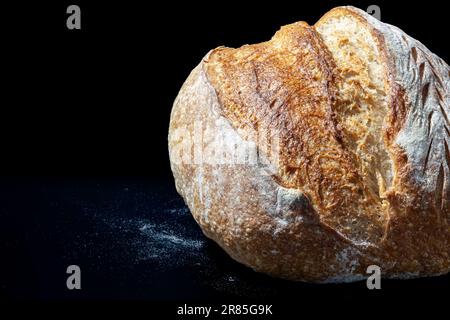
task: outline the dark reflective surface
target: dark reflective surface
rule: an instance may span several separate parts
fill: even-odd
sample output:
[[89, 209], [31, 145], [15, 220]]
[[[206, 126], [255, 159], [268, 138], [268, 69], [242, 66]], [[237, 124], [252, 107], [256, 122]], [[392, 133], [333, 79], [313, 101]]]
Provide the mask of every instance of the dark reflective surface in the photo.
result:
[[[130, 299], [223, 301], [228, 299], [291, 300], [312, 303], [318, 299], [352, 302], [369, 300], [382, 301], [393, 299], [403, 301], [417, 298], [432, 299], [445, 297], [450, 284], [450, 276], [403, 281], [397, 280], [383, 280], [382, 289], [377, 292], [367, 290], [364, 282], [336, 285], [318, 285], [282, 280], [256, 273], [232, 260], [214, 243], [204, 236], [175, 190], [172, 182], [130, 177], [100, 178], [10, 178], [4, 177], [1, 183], [1, 221], [2, 275], [8, 275], [1, 280], [2, 295], [8, 298], [55, 299]], [[70, 291], [66, 289], [66, 267], [72, 264], [80, 266], [82, 273], [82, 289]]]

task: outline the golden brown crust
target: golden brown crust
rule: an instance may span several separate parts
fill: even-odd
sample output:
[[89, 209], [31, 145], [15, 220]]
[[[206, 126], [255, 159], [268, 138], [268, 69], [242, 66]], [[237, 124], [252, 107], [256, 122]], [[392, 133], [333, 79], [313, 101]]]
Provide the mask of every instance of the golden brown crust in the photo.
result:
[[[184, 137], [194, 135], [196, 121], [200, 121], [204, 127], [231, 129], [228, 119], [219, 114], [221, 108], [214, 90], [209, 84], [204, 72], [205, 65], [202, 61], [193, 71], [181, 90], [174, 107], [171, 118], [169, 137], [169, 146], [177, 189], [186, 201], [194, 217], [208, 237], [214, 240], [236, 260], [249, 266], [258, 271], [289, 279], [315, 281], [333, 280], [338, 274], [341, 281], [350, 276], [349, 280], [356, 277], [348, 271], [361, 274], [363, 270], [359, 262], [364, 248], [357, 248], [348, 240], [333, 229], [322, 224], [307, 197], [297, 190], [281, 187], [263, 167], [250, 164], [225, 165], [181, 163], [176, 161], [175, 152], [179, 143], [177, 129], [186, 128], [182, 133]], [[215, 132], [206, 130], [202, 139], [204, 148], [220, 148], [214, 138]], [[252, 145], [245, 143], [233, 129], [228, 133], [246, 148], [252, 149]], [[191, 110], [195, 105], [195, 113]], [[204, 61], [209, 61], [207, 56]]]
[[[381, 244], [381, 250], [388, 258], [383, 259], [394, 261], [389, 271], [393, 274], [418, 275], [428, 275], [446, 273], [450, 267], [449, 253], [450, 230], [448, 224], [450, 220], [450, 208], [441, 205], [442, 196], [435, 193], [449, 194], [449, 189], [439, 185], [439, 161], [429, 159], [428, 169], [426, 152], [415, 141], [423, 141], [428, 151], [432, 149], [433, 138], [428, 145], [425, 141], [429, 140], [432, 128], [438, 139], [445, 146], [447, 138], [445, 132], [445, 114], [449, 107], [447, 98], [448, 82], [448, 66], [440, 59], [427, 50], [424, 46], [394, 27], [384, 25], [354, 7], [334, 8], [321, 19], [327, 19], [331, 16], [350, 15], [362, 22], [370, 31], [377, 41], [385, 64], [388, 86], [388, 109], [383, 132], [386, 146], [393, 162], [393, 178], [392, 186], [386, 195], [390, 205], [389, 216], [384, 239]], [[420, 122], [419, 118], [413, 119], [416, 114], [428, 119], [425, 126], [427, 133], [422, 132], [423, 125], [417, 126], [410, 124]], [[435, 181], [436, 187], [429, 188], [426, 183], [420, 181], [418, 171], [426, 175], [425, 179]], [[415, 158], [425, 157], [425, 164], [418, 169]], [[436, 103], [431, 102], [433, 93], [428, 88], [434, 85], [439, 88], [435, 90]], [[445, 158], [443, 150], [436, 147], [432, 150], [438, 153], [437, 158]], [[436, 107], [442, 116], [431, 119]], [[404, 136], [414, 136], [413, 140], [404, 141]], [[431, 71], [427, 74], [425, 70], [428, 64]], [[432, 111], [427, 115], [427, 107]], [[419, 90], [411, 90], [417, 86]], [[441, 164], [441, 169], [446, 166]]]
[[269, 42], [235, 49], [223, 48], [213, 51], [206, 64], [208, 78], [218, 94], [223, 116], [229, 119], [234, 128], [242, 128], [248, 126], [264, 134], [276, 133], [280, 140], [279, 168], [275, 180], [284, 187], [297, 189], [304, 193], [314, 205], [315, 209], [320, 215], [321, 221], [354, 241], [375, 243], [383, 237], [383, 218], [373, 212], [380, 212], [379, 199], [374, 198], [357, 170], [356, 159], [351, 156], [342, 142], [333, 111], [333, 105], [336, 99], [337, 77], [333, 60], [314, 29], [304, 23], [296, 23], [282, 28]]
[[[373, 44], [377, 60], [382, 69], [382, 85], [376, 88], [382, 98], [377, 100], [361, 84], [367, 84], [370, 79], [362, 77], [347, 79], [346, 74], [356, 71], [365, 75], [364, 64], [360, 69], [343, 67], [315, 28], [301, 22], [285, 26], [269, 41], [236, 49], [220, 47], [210, 52], [192, 72], [180, 91], [172, 111], [169, 135], [169, 148], [172, 168], [178, 190], [205, 234], [216, 242], [235, 259], [259, 271], [289, 279], [320, 282], [353, 281], [364, 278], [366, 267], [372, 264], [380, 266], [384, 277], [413, 277], [446, 273], [450, 267], [450, 219], [447, 168], [432, 158], [428, 161], [435, 166], [424, 171], [428, 177], [436, 174], [432, 191], [420, 184], [413, 156], [399, 137], [410, 129], [410, 116], [414, 113], [412, 96], [399, 79], [406, 76], [395, 59], [391, 31], [379, 25], [357, 9], [342, 6], [327, 13], [318, 23], [316, 27], [334, 17], [349, 16], [370, 34]], [[197, 146], [218, 158], [233, 159], [233, 150], [223, 146], [218, 139], [220, 135], [239, 146], [248, 154], [258, 154], [264, 163], [257, 162], [217, 163], [181, 161], [177, 155], [181, 145], [190, 139], [197, 144], [185, 147], [194, 159]], [[386, 104], [386, 109], [363, 111], [358, 115], [350, 99], [351, 95], [372, 107]], [[371, 167], [392, 172], [392, 180], [377, 185]], [[363, 120], [370, 119], [371, 127], [366, 130], [347, 121], [350, 116]], [[392, 167], [380, 167], [376, 162], [380, 159], [392, 163]], [[204, 135], [197, 137], [199, 122]], [[371, 157], [371, 147], [380, 147], [374, 151], [375, 157]], [[435, 97], [445, 100], [442, 93], [437, 92]], [[440, 86], [445, 88], [449, 82], [441, 81]], [[273, 144], [279, 152], [273, 156]], [[418, 73], [426, 71], [417, 66]], [[375, 140], [377, 134], [383, 139]], [[366, 139], [359, 141], [361, 135]]]

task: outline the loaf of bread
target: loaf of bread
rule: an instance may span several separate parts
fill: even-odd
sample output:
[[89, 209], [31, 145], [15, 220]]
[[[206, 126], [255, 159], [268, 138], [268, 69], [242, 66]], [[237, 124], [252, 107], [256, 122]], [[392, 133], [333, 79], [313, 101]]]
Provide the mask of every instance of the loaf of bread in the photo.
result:
[[220, 47], [210, 51], [190, 74], [175, 100], [170, 120], [169, 151], [176, 187], [206, 236], [214, 240], [234, 259], [260, 272], [288, 279], [315, 282], [347, 282], [365, 279], [367, 266], [378, 265], [384, 278], [409, 278], [444, 274], [450, 270], [450, 116], [449, 101], [450, 67], [419, 42], [395, 27], [381, 22], [355, 7], [339, 7], [327, 12], [313, 27], [302, 21], [282, 27], [269, 41], [236, 49]]

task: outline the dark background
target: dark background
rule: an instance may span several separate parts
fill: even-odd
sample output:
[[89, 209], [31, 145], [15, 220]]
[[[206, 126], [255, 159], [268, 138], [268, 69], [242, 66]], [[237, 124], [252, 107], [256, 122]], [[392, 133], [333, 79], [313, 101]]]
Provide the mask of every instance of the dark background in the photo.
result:
[[[337, 305], [336, 313], [342, 306], [393, 305], [410, 308], [414, 301], [437, 304], [447, 299], [450, 281], [448, 276], [406, 281], [384, 281], [379, 292], [366, 290], [365, 283], [342, 285], [316, 285], [288, 282], [257, 274], [231, 260], [213, 243], [204, 238], [174, 188], [168, 160], [167, 135], [171, 105], [179, 89], [189, 73], [209, 50], [220, 45], [233, 47], [268, 40], [281, 25], [301, 20], [313, 24], [328, 10], [338, 5], [351, 4], [364, 9], [371, 4], [380, 5], [382, 21], [395, 25], [423, 43], [446, 61], [450, 61], [447, 37], [448, 14], [443, 1], [409, 2], [360, 1], [332, 2], [319, 1], [229, 2], [168, 2], [162, 3], [66, 1], [34, 2], [2, 6], [2, 101], [0, 111], [0, 296], [4, 302], [10, 301], [133, 300], [152, 300], [155, 308], [171, 313], [176, 305], [189, 301], [216, 303], [227, 301], [260, 301], [284, 303], [279, 313], [317, 305]], [[79, 264], [82, 270], [82, 291], [68, 291], [65, 286], [65, 268], [70, 264]], [[66, 30], [66, 7], [75, 3], [81, 7], [82, 30]]]

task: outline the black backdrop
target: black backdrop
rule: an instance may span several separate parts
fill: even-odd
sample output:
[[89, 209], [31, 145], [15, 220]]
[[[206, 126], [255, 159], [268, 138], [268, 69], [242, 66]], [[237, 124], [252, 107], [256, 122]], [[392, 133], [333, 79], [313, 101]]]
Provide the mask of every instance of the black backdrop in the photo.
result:
[[[380, 5], [382, 21], [398, 26], [449, 62], [447, 14], [444, 2], [352, 1], [343, 2], [299, 1], [246, 2], [242, 1], [140, 3], [124, 1], [75, 1], [33, 2], [2, 6], [2, 102], [0, 110], [0, 180], [1, 298], [8, 300], [86, 300], [99, 299], [158, 300], [160, 310], [172, 315], [175, 306], [184, 301], [211, 302], [260, 300], [270, 302], [285, 300], [284, 311], [335, 302], [338, 307], [372, 304], [381, 305], [389, 301], [397, 306], [410, 305], [410, 301], [432, 302], [446, 297], [450, 282], [448, 277], [408, 281], [386, 281], [381, 292], [368, 292], [363, 283], [337, 286], [318, 286], [285, 282], [258, 275], [234, 263], [211, 242], [205, 241], [174, 189], [167, 153], [167, 133], [171, 105], [180, 87], [190, 71], [210, 49], [222, 45], [234, 47], [266, 40], [281, 26], [301, 19], [313, 24], [324, 12], [337, 5], [352, 4], [364, 9], [371, 4]], [[82, 266], [85, 289], [76, 292], [65, 289], [65, 267], [72, 263]], [[75, 3], [81, 7], [82, 30], [66, 29], [66, 7]], [[160, 259], [142, 258], [146, 250], [158, 252]], [[161, 301], [177, 300], [168, 306]], [[164, 238], [174, 246], [166, 247]]]

